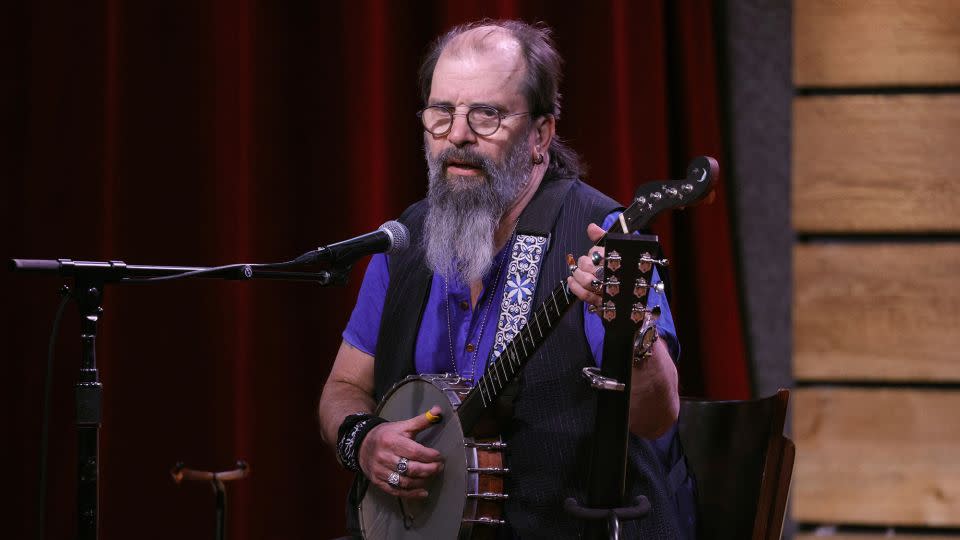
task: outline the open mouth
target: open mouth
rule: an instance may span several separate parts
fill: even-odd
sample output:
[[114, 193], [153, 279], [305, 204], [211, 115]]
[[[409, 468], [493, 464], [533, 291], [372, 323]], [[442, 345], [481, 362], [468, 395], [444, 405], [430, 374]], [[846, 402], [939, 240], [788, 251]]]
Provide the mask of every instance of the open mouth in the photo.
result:
[[472, 162], [453, 159], [446, 163], [446, 170], [448, 174], [464, 176], [483, 175], [485, 172], [481, 165]]

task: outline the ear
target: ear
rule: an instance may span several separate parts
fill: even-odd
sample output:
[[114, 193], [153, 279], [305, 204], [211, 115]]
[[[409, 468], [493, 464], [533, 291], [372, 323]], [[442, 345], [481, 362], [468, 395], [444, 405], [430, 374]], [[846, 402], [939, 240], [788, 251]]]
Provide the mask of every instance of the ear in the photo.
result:
[[556, 119], [554, 115], [550, 114], [546, 114], [534, 120], [534, 128], [531, 134], [533, 145], [540, 148], [541, 152], [546, 153], [555, 134], [556, 124]]

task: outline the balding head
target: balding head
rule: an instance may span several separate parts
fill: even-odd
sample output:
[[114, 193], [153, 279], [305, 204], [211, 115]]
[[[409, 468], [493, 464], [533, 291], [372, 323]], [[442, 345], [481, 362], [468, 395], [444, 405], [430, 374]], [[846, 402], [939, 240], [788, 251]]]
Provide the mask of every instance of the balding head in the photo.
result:
[[491, 53], [516, 61], [519, 66], [525, 66], [521, 44], [511, 33], [504, 28], [497, 26], [486, 25], [472, 28], [454, 36], [442, 47], [440, 57], [449, 55], [459, 57], [465, 55], [473, 55]]
[[548, 28], [532, 26], [521, 21], [509, 20], [493, 21], [485, 20], [455, 27], [434, 42], [421, 67], [420, 74], [421, 94], [424, 101], [429, 98], [434, 68], [440, 56], [449, 50], [449, 54], [461, 54], [467, 51], [477, 52], [496, 49], [510, 55], [519, 55], [524, 71], [523, 92], [531, 112], [535, 115], [552, 114], [559, 117], [560, 107], [558, 90], [561, 77], [561, 59], [555, 48]]
[[[559, 87], [562, 76], [562, 60], [553, 42], [550, 29], [542, 25], [532, 25], [516, 20], [483, 20], [455, 27], [434, 42], [421, 65], [419, 76], [422, 100], [425, 104], [430, 97], [434, 71], [441, 54], [461, 55], [467, 52], [474, 53], [487, 50], [498, 50], [511, 55], [519, 55], [517, 66], [520, 76], [520, 90], [532, 117], [551, 115], [559, 119], [561, 109]], [[564, 176], [578, 176], [582, 173], [579, 157], [555, 137], [549, 149], [551, 172]]]

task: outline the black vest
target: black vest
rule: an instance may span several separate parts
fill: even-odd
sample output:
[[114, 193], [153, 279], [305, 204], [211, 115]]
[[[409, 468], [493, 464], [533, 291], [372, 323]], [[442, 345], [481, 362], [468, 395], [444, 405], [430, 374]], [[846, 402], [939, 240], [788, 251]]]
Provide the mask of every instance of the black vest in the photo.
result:
[[[562, 539], [579, 537], [583, 525], [562, 510], [563, 499], [571, 495], [583, 501], [596, 407], [595, 393], [581, 376], [582, 368], [594, 363], [583, 329], [583, 310], [574, 306], [534, 355], [520, 377], [518, 394], [514, 402], [514, 415], [507, 432], [503, 434], [509, 446], [507, 491], [510, 496], [505, 510], [515, 537]], [[427, 204], [422, 200], [408, 208], [399, 219], [408, 227], [415, 244], [404, 252], [389, 259], [390, 280], [381, 323], [375, 359], [375, 398], [379, 401], [391, 386], [414, 371], [415, 343], [432, 276], [424, 261], [423, 251], [415, 239], [421, 238]], [[576, 179], [556, 179], [544, 182], [521, 216], [516, 230], [550, 233], [551, 238], [542, 263], [533, 307], [539, 306], [556, 285], [568, 276], [566, 254], [582, 255], [591, 245], [585, 233], [588, 223], [601, 223], [605, 216], [620, 206], [616, 202]], [[669, 539], [678, 538], [675, 505], [667, 487], [666, 472], [649, 441], [631, 436], [627, 484], [631, 493], [647, 495], [652, 505], [651, 513], [640, 522], [627, 522], [621, 529], [622, 538]], [[348, 507], [348, 525], [356, 524], [355, 512]]]

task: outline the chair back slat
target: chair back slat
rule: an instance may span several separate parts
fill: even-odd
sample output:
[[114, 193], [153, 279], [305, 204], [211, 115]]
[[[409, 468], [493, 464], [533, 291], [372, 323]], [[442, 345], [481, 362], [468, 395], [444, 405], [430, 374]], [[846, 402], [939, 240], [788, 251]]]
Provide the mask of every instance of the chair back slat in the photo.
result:
[[754, 400], [732, 401], [713, 401], [684, 398], [681, 402], [679, 430], [689, 469], [696, 480], [699, 538], [715, 540], [742, 540], [746, 538], [765, 540], [775, 531], [773, 538], [779, 537], [786, 500], [786, 492], [781, 503], [778, 496], [786, 472], [786, 483], [788, 488], [792, 469], [792, 452], [786, 469], [785, 451], [793, 446], [783, 435], [789, 391], [782, 389], [772, 396]]

